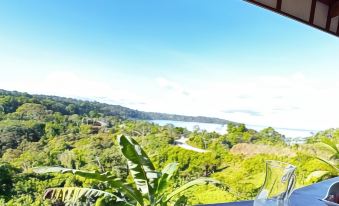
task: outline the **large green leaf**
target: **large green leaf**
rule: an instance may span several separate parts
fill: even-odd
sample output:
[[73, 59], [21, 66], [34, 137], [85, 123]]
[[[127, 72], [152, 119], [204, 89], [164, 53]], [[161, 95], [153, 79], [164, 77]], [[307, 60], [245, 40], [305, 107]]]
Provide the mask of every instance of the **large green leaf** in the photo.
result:
[[157, 189], [156, 193], [159, 195], [165, 190], [168, 185], [168, 183], [176, 171], [178, 167], [178, 163], [170, 163], [162, 170], [161, 175], [161, 176], [158, 182]]
[[61, 201], [67, 205], [82, 205], [81, 201], [83, 197], [84, 198], [88, 199], [92, 198], [105, 197], [113, 198], [118, 202], [124, 202], [126, 201], [117, 196], [111, 193], [99, 190], [88, 188], [68, 187], [64, 187], [62, 188], [50, 188], [45, 191], [44, 198], [46, 199], [57, 200]]
[[86, 178], [99, 181], [106, 182], [112, 187], [118, 190], [126, 195], [133, 200], [137, 201], [138, 203], [142, 205], [143, 203], [143, 198], [140, 192], [132, 187], [124, 183], [121, 179], [117, 178], [116, 178], [108, 173], [99, 173], [95, 171], [91, 172], [92, 171], [86, 171], [71, 169], [60, 167], [37, 167], [39, 168], [34, 168], [33, 171], [40, 174], [47, 173], [63, 173], [61, 174], [69, 173], [80, 176]]
[[188, 201], [188, 198], [185, 196], [181, 196], [175, 201], [174, 206], [186, 206]]
[[335, 172], [339, 172], [339, 168], [332, 162], [321, 158], [316, 157], [317, 160], [318, 158], [318, 160], [323, 162], [329, 166], [334, 169]]
[[321, 178], [330, 173], [329, 171], [315, 171], [313, 172], [309, 175], [308, 176], [306, 179], [306, 182], [310, 182], [314, 180], [319, 181]]
[[138, 190], [140, 190], [143, 195], [148, 198], [151, 205], [155, 204], [155, 199], [154, 195], [157, 187], [157, 181], [160, 175], [155, 169], [151, 161], [147, 155], [137, 142], [134, 139], [121, 135], [118, 139], [123, 155], [126, 157], [128, 163], [129, 169]]
[[33, 172], [41, 174], [46, 173], [63, 173], [61, 174], [69, 173], [80, 176], [85, 178], [97, 180], [102, 181], [110, 181], [116, 184], [112, 185], [115, 187], [120, 187], [124, 185], [124, 183], [118, 178], [116, 178], [113, 176], [108, 172], [104, 173], [100, 173], [96, 171], [85, 171], [81, 170], [71, 169], [60, 167], [36, 167], [38, 168], [33, 168]]
[[336, 143], [330, 139], [328, 138], [326, 138], [322, 140], [322, 144], [332, 150], [335, 154], [339, 154], [339, 148], [338, 148]]
[[212, 184], [218, 186], [222, 185], [219, 181], [209, 178], [200, 178], [195, 180], [194, 180], [185, 184], [182, 186], [178, 188], [168, 195], [167, 196], [164, 202], [166, 202], [170, 201], [173, 197], [177, 195], [194, 186], [206, 184]]

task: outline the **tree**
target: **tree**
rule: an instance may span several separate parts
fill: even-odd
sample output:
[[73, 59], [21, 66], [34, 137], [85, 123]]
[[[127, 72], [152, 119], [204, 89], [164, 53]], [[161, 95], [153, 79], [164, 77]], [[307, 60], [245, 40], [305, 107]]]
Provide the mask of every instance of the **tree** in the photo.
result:
[[39, 123], [35, 121], [23, 121], [11, 120], [7, 120], [5, 121], [1, 121], [0, 124], [0, 154], [9, 148], [16, 148], [23, 140], [32, 141], [38, 141], [44, 134], [44, 129], [45, 125], [41, 123]]
[[47, 124], [46, 122], [45, 130], [46, 136], [51, 137], [49, 136], [53, 137], [57, 136], [61, 134], [63, 129], [61, 125], [59, 124], [54, 123], [50, 122], [48, 122]]
[[5, 113], [4, 109], [0, 104], [0, 121], [4, 119], [5, 117]]
[[321, 180], [324, 176], [331, 176], [329, 177], [338, 176], [339, 174], [339, 148], [336, 142], [331, 139], [325, 137], [322, 141], [322, 145], [329, 151], [331, 155], [326, 159], [318, 157], [314, 157], [318, 160], [328, 166], [328, 170], [318, 170], [313, 172], [308, 176], [306, 181], [311, 181], [315, 180], [317, 181]]
[[66, 109], [69, 114], [75, 114], [77, 111], [77, 109], [75, 105], [74, 104], [70, 104], [68, 105], [67, 105]]
[[[166, 190], [170, 180], [177, 169], [177, 163], [172, 163], [168, 165], [160, 172], [156, 171], [151, 161], [147, 155], [135, 140], [121, 135], [118, 139], [121, 150], [122, 153], [127, 160], [130, 172], [130, 174], [134, 181], [134, 187], [113, 176], [109, 172], [103, 173], [93, 172], [89, 172], [71, 169], [67, 169], [59, 167], [46, 167], [36, 168], [34, 172], [41, 173], [48, 173], [52, 172], [71, 173], [83, 177], [103, 182], [108, 185], [109, 185], [113, 192], [108, 192], [90, 188], [76, 188], [72, 187], [54, 188], [47, 189], [45, 193], [45, 197], [54, 200], [58, 200], [67, 203], [73, 204], [81, 202], [83, 198], [87, 199], [94, 198], [97, 206], [99, 206], [107, 204], [106, 200], [109, 199], [115, 205], [133, 205], [144, 206], [148, 205], [153, 206], [166, 206], [174, 197], [179, 195], [186, 190], [194, 186], [202, 184], [209, 184], [220, 185], [219, 182], [209, 178], [200, 178], [189, 182], [169, 193]], [[182, 198], [176, 200], [182, 202]]]
[[267, 144], [275, 144], [273, 145], [281, 144], [285, 144], [285, 139], [284, 135], [282, 135], [276, 131], [271, 127], [269, 127], [262, 130], [256, 135], [255, 142], [257, 142]]
[[29, 120], [33, 119], [38, 120], [42, 120], [47, 114], [46, 110], [44, 106], [40, 104], [30, 103], [25, 103], [18, 108], [15, 113], [19, 116], [20, 119], [25, 120]]
[[8, 164], [0, 163], [0, 199], [4, 198], [4, 199], [8, 200], [10, 196], [13, 191], [12, 192], [13, 186], [13, 177], [17, 171], [17, 170]]
[[2, 110], [6, 113], [10, 113], [15, 111], [20, 104], [15, 97], [10, 96], [6, 96], [4, 97], [0, 97], [0, 104], [2, 108]]
[[224, 141], [230, 146], [232, 146], [239, 143], [249, 142], [250, 141], [250, 137], [251, 135], [246, 131], [248, 131], [244, 124], [237, 124], [231, 123], [227, 125], [227, 132], [226, 137]]

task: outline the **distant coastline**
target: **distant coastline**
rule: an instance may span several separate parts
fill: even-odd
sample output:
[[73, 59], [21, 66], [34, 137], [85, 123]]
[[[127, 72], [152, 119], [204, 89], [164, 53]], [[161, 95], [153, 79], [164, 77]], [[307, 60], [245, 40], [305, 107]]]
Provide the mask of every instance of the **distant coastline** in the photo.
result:
[[[57, 101], [62, 104], [69, 105], [77, 105], [82, 110], [74, 112], [65, 111], [61, 110], [60, 113], [64, 115], [78, 114], [81, 115], [88, 113], [92, 110], [96, 111], [105, 115], [117, 116], [123, 119], [142, 120], [154, 122], [161, 125], [172, 124], [179, 127], [183, 127], [193, 131], [194, 126], [198, 125], [202, 129], [204, 129], [210, 132], [216, 132], [222, 134], [226, 133], [227, 128], [227, 124], [236, 122], [223, 119], [203, 116], [190, 116], [182, 115], [151, 112], [145, 112], [117, 105], [113, 105], [105, 103], [101, 103], [93, 100], [93, 101], [84, 100], [55, 96], [45, 95], [29, 94], [24, 92], [12, 91], [7, 91], [0, 88], [0, 95], [8, 95], [16, 97], [22, 96], [33, 97], [39, 100], [48, 100], [48, 99]], [[313, 135], [319, 131], [316, 130], [295, 129], [285, 128], [278, 128], [274, 127], [275, 130], [289, 138], [305, 138]], [[250, 125], [246, 125], [247, 128], [259, 131], [260, 130], [266, 128], [266, 126]], [[48, 108], [52, 110], [54, 108]]]
[[[152, 122], [160, 125], [163, 126], [167, 124], [172, 124], [177, 127], [182, 127], [188, 129], [189, 131], [193, 131], [196, 126], [209, 132], [216, 132], [220, 134], [225, 134], [227, 131], [227, 124], [206, 123], [196, 122], [172, 121], [174, 120], [149, 120]], [[277, 128], [273, 127], [275, 130], [283, 135], [287, 138], [290, 138], [296, 140], [298, 139], [303, 140], [308, 137], [312, 136], [318, 132], [320, 131], [315, 130], [296, 129], [282, 128]], [[259, 131], [263, 129], [268, 127], [264, 126], [252, 125], [246, 125], [247, 128], [252, 129]]]
[[[8, 95], [16, 97], [23, 96], [29, 97], [33, 97], [39, 100], [50, 99], [66, 105], [72, 104], [77, 105], [82, 109], [76, 113], [81, 115], [89, 112], [92, 110], [105, 115], [117, 116], [123, 119], [148, 120], [168, 120], [172, 121], [195, 122], [204, 123], [227, 124], [233, 121], [218, 118], [201, 116], [191, 116], [172, 114], [163, 113], [155, 112], [146, 112], [133, 109], [118, 105], [114, 105], [100, 102], [93, 100], [88, 99], [84, 100], [73, 98], [69, 98], [49, 95], [33, 94], [29, 94], [25, 92], [11, 91], [0, 89], [0, 95]], [[59, 111], [64, 115], [68, 115], [72, 113], [64, 111]]]

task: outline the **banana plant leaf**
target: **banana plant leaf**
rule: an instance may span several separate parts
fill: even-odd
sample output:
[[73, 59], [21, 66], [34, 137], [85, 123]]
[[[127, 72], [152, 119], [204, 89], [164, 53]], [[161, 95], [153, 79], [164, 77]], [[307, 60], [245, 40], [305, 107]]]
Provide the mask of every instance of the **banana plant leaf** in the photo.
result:
[[113, 198], [118, 202], [126, 202], [125, 200], [111, 193], [95, 189], [88, 188], [68, 187], [64, 187], [60, 188], [50, 188], [46, 190], [44, 195], [44, 199], [58, 200], [61, 201], [67, 205], [81, 205], [81, 199], [84, 198], [88, 199], [102, 197], [106, 197]]
[[137, 201], [138, 203], [142, 205], [143, 203], [143, 199], [142, 195], [139, 191], [128, 185], [124, 183], [121, 179], [117, 178], [116, 178], [108, 173], [99, 173], [95, 171], [91, 172], [92, 171], [86, 171], [71, 169], [60, 167], [36, 167], [38, 168], [33, 168], [33, 172], [41, 174], [48, 173], [63, 173], [61, 174], [69, 173], [82, 177], [89, 179], [107, 182], [109, 185], [117, 190], [122, 190], [123, 193], [133, 200]]
[[315, 158], [318, 159], [318, 160], [323, 162], [329, 166], [333, 169], [334, 169], [335, 172], [339, 172], [339, 168], [332, 162], [318, 157]]
[[170, 163], [162, 170], [160, 180], [159, 178], [157, 190], [156, 192], [158, 195], [162, 193], [166, 188], [167, 187], [170, 180], [174, 174], [177, 170], [178, 166], [178, 163]]
[[313, 180], [317, 180], [317, 181], [319, 180], [326, 175], [330, 173], [330, 171], [315, 171], [313, 172], [307, 176], [306, 181], [307, 182], [309, 182]]
[[335, 154], [339, 154], [339, 148], [338, 148], [336, 143], [333, 141], [327, 138], [326, 138], [322, 140], [322, 144], [332, 150]]
[[151, 161], [147, 155], [137, 142], [133, 139], [122, 135], [118, 139], [123, 155], [126, 157], [130, 172], [133, 178], [135, 183], [138, 190], [140, 190], [144, 197], [146, 197], [151, 205], [154, 205], [155, 201], [155, 193], [157, 186], [157, 182], [160, 175], [155, 169]]

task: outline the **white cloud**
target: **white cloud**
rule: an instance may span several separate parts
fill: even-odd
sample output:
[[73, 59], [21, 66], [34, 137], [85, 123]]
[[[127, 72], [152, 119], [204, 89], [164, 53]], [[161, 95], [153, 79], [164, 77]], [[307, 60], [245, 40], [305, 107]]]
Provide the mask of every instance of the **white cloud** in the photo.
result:
[[20, 81], [13, 81], [13, 79], [4, 80], [0, 82], [0, 88], [4, 88], [10, 90], [14, 90], [23, 91], [36, 94], [43, 94], [85, 99], [97, 100], [103, 102], [114, 104], [121, 104], [127, 106], [135, 106], [144, 102], [143, 98], [129, 90], [119, 86], [119, 83], [115, 84], [111, 82], [106, 82], [93, 79], [93, 76], [89, 76], [73, 72], [63, 71], [53, 71], [55, 72], [50, 72], [38, 79], [26, 78], [20, 78]]
[[[323, 129], [331, 127], [337, 127], [339, 123], [337, 119], [339, 112], [337, 105], [339, 105], [339, 97], [337, 92], [339, 89], [339, 85], [335, 82], [328, 81], [328, 79], [308, 78], [300, 72], [289, 76], [256, 76], [248, 78], [241, 78], [230, 80], [227, 82], [210, 82], [203, 87], [196, 85], [197, 87], [185, 88], [178, 83], [163, 78], [157, 81], [165, 88], [164, 93], [154, 107], [162, 111], [167, 111], [185, 114], [216, 116], [239, 122], [244, 122], [249, 124], [291, 128], [319, 129]], [[181, 91], [186, 90], [190, 93], [190, 97], [182, 97]], [[167, 91], [169, 87], [178, 92], [175, 93]]]
[[188, 91], [184, 90], [182, 86], [175, 82], [169, 80], [165, 78], [160, 77], [156, 79], [156, 81], [161, 88], [166, 88], [164, 89], [170, 90], [178, 94], [188, 96], [191, 94]]
[[339, 106], [339, 82], [326, 79], [309, 77], [300, 73], [293, 74], [288, 76], [257, 76], [229, 79], [225, 82], [204, 80], [203, 85], [198, 83], [194, 84], [160, 77], [155, 80], [144, 83], [138, 82], [127, 82], [130, 87], [125, 87], [119, 80], [110, 81], [94, 78], [94, 76], [65, 71], [57, 71], [48, 73], [38, 79], [20, 77], [20, 81], [2, 77], [0, 87], [6, 89], [70, 97], [87, 98], [114, 104], [119, 104], [136, 109], [148, 111], [172, 113], [191, 115], [202, 115], [219, 117], [234, 121], [255, 125], [270, 126], [288, 128], [313, 129], [324, 129], [332, 127], [338, 127]]

